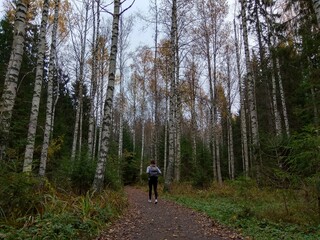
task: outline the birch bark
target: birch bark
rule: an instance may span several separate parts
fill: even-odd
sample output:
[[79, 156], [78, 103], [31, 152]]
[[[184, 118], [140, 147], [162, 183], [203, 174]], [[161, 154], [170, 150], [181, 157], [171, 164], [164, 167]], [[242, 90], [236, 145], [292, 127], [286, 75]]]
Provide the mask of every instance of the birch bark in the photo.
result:
[[56, 46], [57, 34], [58, 23], [59, 11], [59, 6], [60, 0], [55, 0], [55, 5], [54, 20], [52, 32], [51, 46], [50, 53], [49, 68], [48, 87], [47, 91], [48, 97], [47, 95], [46, 112], [46, 118], [44, 134], [44, 138], [42, 146], [41, 157], [39, 169], [39, 174], [41, 177], [45, 176], [46, 169], [46, 165], [48, 154], [48, 150], [49, 146], [51, 129], [54, 127], [52, 126], [53, 120], [52, 122], [53, 114], [52, 112], [53, 108], [53, 80], [55, 73], [56, 69], [55, 68]]
[[288, 137], [290, 136], [290, 132], [288, 116], [287, 111], [286, 105], [286, 101], [284, 92], [283, 88], [282, 79], [280, 71], [280, 67], [279, 60], [280, 59], [276, 58], [276, 70], [278, 74], [278, 78], [279, 86], [280, 96], [282, 108], [284, 120], [285, 125], [286, 133]]
[[176, 51], [177, 17], [177, 0], [173, 0], [172, 3], [171, 23], [170, 42], [171, 53], [170, 74], [170, 96], [169, 103], [170, 101], [169, 118], [169, 123], [168, 128], [169, 132], [168, 135], [169, 140], [168, 145], [168, 149], [169, 153], [168, 158], [168, 163], [165, 180], [164, 187], [164, 191], [169, 191], [173, 180], [174, 174], [174, 169], [175, 145], [176, 123], [175, 115], [176, 109], [175, 111], [176, 105], [176, 65], [176, 57], [175, 55]]
[[104, 114], [102, 126], [102, 133], [101, 146], [97, 165], [94, 179], [92, 189], [99, 192], [103, 189], [104, 181], [104, 177], [108, 152], [109, 148], [111, 134], [112, 120], [112, 110], [114, 90], [116, 69], [117, 54], [118, 42], [119, 29], [120, 7], [120, 0], [114, 0], [114, 7], [112, 29], [112, 36], [110, 58], [109, 65], [107, 94], [105, 102], [104, 110]]
[[[98, 60], [98, 43], [99, 39], [100, 17], [100, 12], [99, 10], [100, 6], [100, 2], [99, 0], [97, 1], [92, 1], [93, 24], [92, 39], [92, 65], [91, 84], [90, 111], [89, 118], [88, 141], [88, 153], [89, 159], [93, 159], [93, 149], [94, 143], [95, 137], [94, 139], [96, 125], [94, 120], [95, 100], [97, 89], [97, 72], [98, 68], [97, 64]], [[96, 6], [97, 11], [95, 13], [95, 2], [97, 2], [97, 8]], [[96, 23], [97, 20], [97, 25]]]
[[17, 92], [17, 88], [18, 78], [20, 70], [22, 59], [24, 51], [24, 45], [26, 29], [26, 17], [29, 5], [29, 1], [25, 0], [19, 0], [16, 5], [16, 9], [13, 38], [12, 50], [5, 78], [5, 81], [3, 91], [0, 102], [0, 161], [4, 158], [5, 154], [5, 150], [9, 135], [12, 112], [15, 102]]
[[46, 48], [46, 37], [48, 18], [49, 4], [49, 0], [44, 0], [43, 4], [41, 25], [40, 30], [39, 44], [37, 58], [37, 64], [35, 82], [32, 102], [31, 111], [28, 129], [27, 143], [25, 151], [23, 170], [23, 172], [31, 173], [32, 169], [33, 155], [34, 151], [35, 139], [40, 103], [44, 68], [43, 70]]
[[242, 154], [244, 170], [244, 174], [247, 178], [249, 175], [249, 157], [247, 131], [246, 112], [245, 105], [244, 84], [243, 79], [241, 75], [239, 47], [237, 34], [235, 21], [234, 19], [234, 24], [235, 44], [236, 51], [237, 71], [239, 83], [240, 101], [240, 108], [241, 128], [241, 134]]
[[230, 179], [234, 179], [235, 175], [234, 157], [233, 138], [232, 119], [232, 114], [231, 109], [232, 105], [231, 94], [232, 89], [231, 88], [231, 68], [229, 47], [227, 50], [227, 71], [228, 75], [227, 90], [228, 108], [227, 117], [227, 126], [228, 136], [227, 134], [228, 142], [228, 149], [229, 175]]
[[244, 43], [245, 58], [246, 64], [247, 77], [248, 87], [248, 98], [249, 108], [250, 118], [251, 128], [252, 140], [253, 146], [255, 150], [258, 150], [259, 146], [259, 139], [258, 124], [257, 111], [255, 101], [255, 86], [251, 68], [250, 57], [249, 47], [248, 34], [247, 26], [246, 9], [247, 7], [246, 0], [241, 0], [241, 13], [242, 27], [242, 31]]
[[74, 161], [76, 156], [77, 148], [77, 144], [79, 140], [78, 152], [80, 153], [81, 149], [81, 144], [82, 140], [81, 136], [80, 136], [82, 132], [81, 130], [82, 124], [81, 125], [82, 119], [81, 113], [83, 102], [83, 93], [84, 71], [85, 58], [86, 48], [86, 42], [88, 27], [88, 18], [89, 6], [88, 2], [85, 2], [85, 23], [83, 35], [81, 35], [81, 51], [79, 59], [79, 73], [78, 80], [79, 84], [77, 109], [76, 110], [76, 115], [74, 131], [72, 148], [71, 155], [71, 161]]

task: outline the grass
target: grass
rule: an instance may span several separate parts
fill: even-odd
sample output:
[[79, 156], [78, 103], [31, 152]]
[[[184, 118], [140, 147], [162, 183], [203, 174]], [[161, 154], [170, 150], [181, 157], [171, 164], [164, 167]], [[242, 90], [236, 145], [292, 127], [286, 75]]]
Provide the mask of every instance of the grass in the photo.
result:
[[[106, 228], [106, 225], [120, 215], [122, 211], [127, 205], [127, 201], [123, 193], [109, 190], [106, 190], [100, 194], [95, 195], [88, 193], [84, 195], [76, 195], [71, 192], [64, 192], [51, 188], [47, 188], [41, 192], [33, 193], [36, 200], [35, 206], [41, 206], [25, 212], [19, 212], [19, 215], [11, 215], [3, 213], [0, 217], [0, 239], [21, 239], [25, 240], [30, 239], [38, 240], [47, 239], [91, 239], [98, 235], [101, 230]], [[20, 197], [22, 202], [25, 197], [23, 194], [15, 197]], [[25, 209], [20, 206], [16, 206], [20, 209]], [[29, 201], [32, 197], [28, 194]], [[11, 209], [14, 210], [14, 205]]]
[[317, 208], [314, 199], [305, 199], [301, 192], [292, 190], [262, 189], [258, 188], [252, 183], [246, 183], [236, 182], [232, 183], [225, 183], [223, 186], [215, 185], [206, 190], [194, 189], [189, 184], [175, 185], [172, 189], [171, 193], [164, 196], [180, 204], [189, 207], [206, 214], [217, 221], [223, 224], [238, 230], [243, 236], [247, 236], [251, 239], [257, 239], [261, 240], [268, 239], [284, 239], [307, 240], [320, 239], [320, 226], [319, 215], [317, 215]]

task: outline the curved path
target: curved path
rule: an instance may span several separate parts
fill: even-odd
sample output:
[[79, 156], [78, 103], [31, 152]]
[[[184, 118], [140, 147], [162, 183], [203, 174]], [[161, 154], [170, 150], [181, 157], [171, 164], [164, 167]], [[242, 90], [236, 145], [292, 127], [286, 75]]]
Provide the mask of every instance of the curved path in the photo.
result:
[[139, 189], [131, 187], [126, 187], [125, 190], [128, 196], [129, 206], [127, 212], [95, 240], [169, 240], [173, 239], [194, 240], [206, 240], [235, 239], [243, 239], [240, 235], [214, 222], [214, 221], [207, 217], [190, 209], [181, 206], [171, 201], [165, 200], [160, 198], [158, 204], [148, 203], [147, 198], [147, 193]]

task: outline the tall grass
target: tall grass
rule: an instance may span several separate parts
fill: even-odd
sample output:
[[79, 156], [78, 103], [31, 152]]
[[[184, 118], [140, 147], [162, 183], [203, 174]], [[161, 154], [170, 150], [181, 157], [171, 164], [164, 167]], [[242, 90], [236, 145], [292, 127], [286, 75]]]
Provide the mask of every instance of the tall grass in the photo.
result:
[[[0, 239], [84, 239], [90, 239], [97, 235], [99, 231], [103, 229], [115, 218], [120, 215], [123, 210], [127, 205], [127, 201], [122, 191], [116, 191], [106, 190], [99, 194], [93, 194], [89, 192], [83, 195], [77, 195], [70, 191], [57, 190], [48, 182], [42, 184], [35, 179], [22, 174], [17, 174], [11, 179], [0, 184]], [[35, 186], [42, 186], [41, 188]]]

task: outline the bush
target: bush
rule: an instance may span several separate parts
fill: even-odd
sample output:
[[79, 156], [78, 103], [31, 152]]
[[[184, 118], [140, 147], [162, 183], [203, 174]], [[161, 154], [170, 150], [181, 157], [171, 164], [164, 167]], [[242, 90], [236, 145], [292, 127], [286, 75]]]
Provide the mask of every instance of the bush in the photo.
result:
[[12, 172], [8, 173], [2, 173], [0, 176], [0, 220], [4, 220], [7, 221], [25, 216], [26, 215], [34, 215], [39, 213], [43, 211], [43, 195], [39, 187], [41, 182], [37, 179], [24, 173], [16, 173]]

